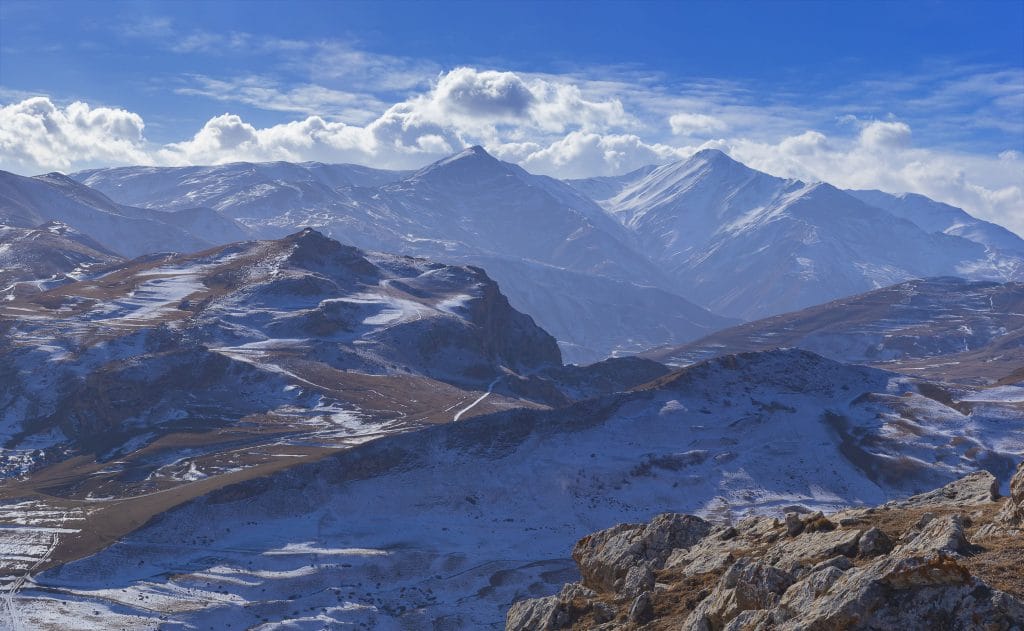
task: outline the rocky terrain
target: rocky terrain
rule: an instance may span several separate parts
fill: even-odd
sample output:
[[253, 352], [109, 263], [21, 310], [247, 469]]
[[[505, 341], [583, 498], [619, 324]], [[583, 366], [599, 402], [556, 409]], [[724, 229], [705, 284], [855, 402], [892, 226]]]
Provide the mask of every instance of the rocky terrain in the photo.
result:
[[683, 629], [688, 631], [786, 629], [800, 630], [887, 629], [1014, 630], [1024, 628], [1024, 583], [1019, 567], [1024, 560], [1024, 462], [1011, 480], [1009, 497], [999, 497], [999, 482], [988, 472], [975, 473], [931, 492], [869, 508], [849, 509], [827, 515], [798, 506], [786, 507], [784, 515], [747, 517], [733, 522], [714, 523], [689, 514], [663, 513], [645, 524], [622, 524], [583, 537], [571, 551], [582, 580], [567, 584], [555, 595], [519, 601], [507, 612], [507, 631], [570, 629]]
[[[59, 466], [36, 473], [32, 482], [10, 484], [8, 510], [37, 528], [33, 539], [6, 540], [9, 549], [34, 560], [56, 540], [53, 561], [40, 564], [18, 591], [16, 601], [21, 618], [42, 629], [151, 628], [164, 617], [186, 626], [322, 627], [480, 629], [499, 628], [512, 601], [551, 594], [579, 575], [567, 552], [584, 534], [620, 523], [639, 523], [665, 511], [695, 514], [712, 523], [739, 522], [750, 515], [780, 515], [790, 505], [827, 513], [853, 506], [866, 507], [931, 489], [984, 467], [1006, 481], [1024, 453], [1024, 415], [1020, 415], [1019, 387], [995, 392], [969, 388], [951, 389], [867, 367], [844, 365], [804, 351], [788, 350], [728, 356], [666, 374], [650, 363], [624, 359], [590, 368], [552, 367], [537, 373], [573, 394], [592, 398], [552, 409], [519, 408], [370, 437], [296, 436], [276, 447], [277, 459], [259, 469], [217, 473], [202, 456], [170, 464], [152, 481], [172, 490], [111, 501], [108, 494], [52, 500]], [[131, 518], [117, 536], [92, 544], [82, 523], [109, 524], [122, 512]], [[654, 380], [612, 395], [600, 393], [623, 388], [620, 372]], [[190, 460], [206, 477], [188, 481]], [[46, 490], [26, 498], [26, 489]]]

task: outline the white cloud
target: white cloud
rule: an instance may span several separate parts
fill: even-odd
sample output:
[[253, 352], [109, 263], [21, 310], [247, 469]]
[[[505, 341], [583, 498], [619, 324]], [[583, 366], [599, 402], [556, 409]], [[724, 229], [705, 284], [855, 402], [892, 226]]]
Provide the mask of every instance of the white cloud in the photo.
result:
[[[890, 115], [884, 121], [844, 116], [846, 124], [827, 132], [803, 119], [786, 123], [787, 108], [769, 108], [761, 120], [755, 107], [735, 104], [700, 109], [693, 94], [677, 99], [656, 91], [645, 97], [611, 81], [595, 85], [563, 78], [460, 67], [437, 76], [427, 87], [387, 107], [373, 95], [332, 90], [313, 84], [282, 87], [258, 77], [242, 77], [228, 82], [196, 76], [193, 89], [264, 108], [308, 114], [300, 119], [260, 128], [230, 112], [209, 119], [191, 138], [160, 146], [145, 141], [143, 118], [134, 112], [76, 102], [62, 107], [43, 97], [28, 98], [0, 108], [0, 168], [29, 173], [125, 164], [199, 164], [266, 160], [352, 162], [387, 168], [416, 168], [472, 144], [482, 144], [499, 157], [522, 165], [531, 171], [561, 178], [619, 174], [649, 164], [683, 158], [697, 148], [691, 138], [718, 136], [702, 145], [720, 147], [750, 166], [781, 176], [828, 181], [845, 188], [876, 188], [892, 192], [918, 191], [1024, 233], [1024, 160], [1016, 147], [991, 155], [921, 147], [909, 123]], [[344, 116], [317, 115], [315, 111], [349, 112]], [[664, 128], [667, 119], [674, 137]]]
[[502, 132], [509, 133], [508, 127], [515, 127], [517, 131], [532, 130], [538, 134], [563, 133], [572, 129], [591, 131], [607, 130], [628, 125], [632, 122], [619, 99], [610, 98], [603, 100], [587, 98], [577, 85], [536, 77], [527, 77], [511, 72], [483, 71], [461, 66], [441, 75], [429, 91], [406, 101], [403, 116], [412, 124], [430, 123], [454, 128], [477, 137], [495, 140]]
[[566, 178], [579, 178], [592, 176], [621, 174], [654, 163], [661, 163], [685, 157], [688, 153], [665, 145], [644, 143], [638, 136], [627, 134], [600, 134], [575, 131], [548, 146], [528, 153], [519, 160], [523, 167], [533, 172]]
[[669, 123], [673, 134], [687, 136], [702, 135], [706, 136], [722, 132], [728, 129], [728, 125], [722, 120], [716, 117], [708, 115], [695, 113], [675, 113], [669, 119]]
[[864, 125], [859, 135], [859, 143], [867, 148], [885, 150], [906, 148], [910, 146], [911, 130], [908, 124], [901, 122], [893, 122], [873, 121]]
[[47, 97], [33, 97], [0, 108], [0, 168], [22, 172], [76, 169], [103, 165], [132, 163], [147, 164], [152, 161], [145, 150], [143, 138], [144, 125], [142, 117], [126, 110], [103, 107], [92, 108], [86, 103], [74, 102], [64, 108], [54, 105]]

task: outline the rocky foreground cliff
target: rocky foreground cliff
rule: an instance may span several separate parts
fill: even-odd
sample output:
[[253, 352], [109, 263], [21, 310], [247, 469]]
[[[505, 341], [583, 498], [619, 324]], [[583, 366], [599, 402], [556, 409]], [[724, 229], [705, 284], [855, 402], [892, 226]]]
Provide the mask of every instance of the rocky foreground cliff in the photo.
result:
[[688, 631], [750, 631], [768, 629], [901, 629], [1024, 630], [1024, 462], [1011, 480], [1009, 497], [999, 497], [999, 482], [988, 472], [977, 472], [937, 490], [873, 508], [850, 509], [826, 516], [793, 507], [781, 518], [753, 516], [733, 524], [713, 524], [696, 516], [666, 513], [645, 524], [621, 524], [582, 538], [572, 550], [582, 581], [565, 585], [558, 595], [516, 602], [507, 614], [506, 631], [565, 629], [668, 629]]

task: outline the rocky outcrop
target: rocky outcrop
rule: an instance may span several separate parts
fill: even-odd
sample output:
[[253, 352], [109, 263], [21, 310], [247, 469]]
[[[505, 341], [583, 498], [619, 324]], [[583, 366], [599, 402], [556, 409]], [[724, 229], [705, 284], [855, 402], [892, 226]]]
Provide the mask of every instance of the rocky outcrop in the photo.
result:
[[905, 500], [891, 503], [891, 505], [907, 508], [934, 506], [944, 506], [965, 507], [973, 505], [986, 505], [999, 498], [999, 482], [992, 474], [986, 471], [979, 471], [973, 473], [933, 491], [913, 496]]
[[574, 548], [573, 557], [580, 569], [584, 585], [596, 590], [617, 592], [626, 587], [633, 588], [642, 587], [649, 583], [653, 586], [653, 573], [648, 580], [646, 571], [639, 571], [634, 568], [660, 569], [674, 550], [688, 548], [704, 538], [711, 531], [712, 525], [699, 517], [670, 513], [657, 515], [648, 525], [623, 524], [588, 536], [579, 541]]
[[927, 629], [1024, 631], [1024, 595], [1017, 565], [1004, 562], [1008, 555], [1024, 558], [1024, 538], [1004, 535], [1020, 527], [1024, 478], [1024, 464], [1011, 482], [1011, 498], [998, 498], [998, 484], [989, 473], [972, 474], [937, 490], [875, 508], [849, 510], [829, 516], [791, 511], [781, 518], [749, 517], [729, 527], [716, 527], [696, 517], [669, 513], [657, 516], [650, 524], [622, 524], [586, 537], [575, 546], [573, 554], [582, 575], [582, 584], [570, 584], [555, 596], [517, 602], [508, 614], [507, 629], [682, 629], [686, 631], [715, 631], [871, 629]]

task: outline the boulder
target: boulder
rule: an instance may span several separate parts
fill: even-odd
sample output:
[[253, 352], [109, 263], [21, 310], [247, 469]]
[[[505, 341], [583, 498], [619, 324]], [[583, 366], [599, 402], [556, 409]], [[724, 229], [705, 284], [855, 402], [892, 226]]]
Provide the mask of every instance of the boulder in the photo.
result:
[[652, 590], [655, 584], [655, 576], [650, 566], [645, 563], [632, 566], [628, 571], [619, 590], [620, 595], [626, 598], [633, 598], [644, 592]]
[[863, 533], [859, 541], [858, 546], [859, 555], [863, 557], [874, 557], [882, 554], [886, 554], [892, 550], [893, 544], [891, 538], [878, 528], [872, 527]]
[[815, 571], [791, 586], [785, 592], [778, 606], [784, 617], [791, 617], [810, 608], [815, 600], [829, 589], [845, 572], [836, 566], [827, 566], [818, 571]]
[[657, 515], [648, 525], [622, 524], [593, 534], [580, 540], [573, 549], [573, 557], [579, 567], [585, 585], [599, 591], [620, 591], [627, 574], [633, 566], [646, 562], [652, 569], [660, 569], [674, 549], [690, 547], [709, 534], [712, 527], [710, 523], [698, 517], [673, 513]]
[[596, 600], [597, 593], [577, 583], [569, 583], [564, 586], [558, 595], [534, 599], [521, 600], [513, 604], [506, 616], [506, 631], [551, 631], [570, 627], [584, 616], [590, 615], [598, 622], [610, 621], [614, 616], [614, 611]]
[[654, 616], [654, 611], [651, 593], [650, 591], [646, 591], [636, 596], [631, 605], [627, 616], [629, 621], [638, 624], [644, 624], [650, 621]]
[[721, 629], [742, 612], [749, 610], [769, 609], [775, 606], [788, 587], [794, 582], [793, 577], [789, 572], [765, 563], [748, 559], [740, 559], [723, 575], [709, 596], [703, 600], [684, 622], [683, 629]]
[[964, 555], [972, 552], [973, 547], [966, 537], [963, 518], [956, 515], [932, 518], [924, 526], [921, 531], [900, 547], [899, 553], [911, 552], [916, 553], [940, 552]]

